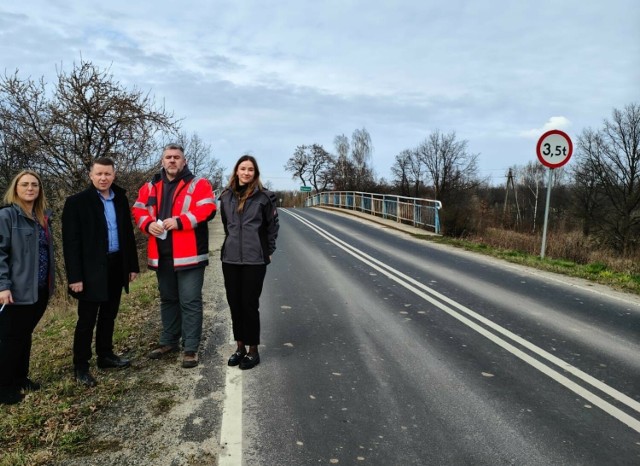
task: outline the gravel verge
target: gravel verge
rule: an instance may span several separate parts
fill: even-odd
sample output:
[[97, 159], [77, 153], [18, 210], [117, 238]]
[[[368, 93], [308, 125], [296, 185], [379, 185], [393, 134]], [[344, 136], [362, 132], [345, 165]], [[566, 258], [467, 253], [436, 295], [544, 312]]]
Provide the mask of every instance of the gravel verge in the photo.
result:
[[[219, 257], [223, 236], [221, 221], [216, 217], [210, 224], [210, 241], [211, 261], [206, 270], [203, 290], [204, 308], [203, 340], [201, 345], [199, 366], [192, 369], [182, 369], [180, 355], [176, 354], [168, 358], [156, 361], [143, 358], [132, 362], [132, 367], [125, 372], [129, 378], [144, 377], [147, 382], [148, 390], [131, 390], [99, 414], [91, 426], [91, 446], [95, 445], [94, 451], [89, 455], [64, 459], [56, 464], [62, 466], [111, 466], [116, 465], [159, 466], [216, 465], [220, 449], [219, 441], [220, 423], [224, 398], [226, 361], [231, 347], [229, 343], [229, 318]], [[159, 311], [156, 315], [158, 321], [157, 332], [160, 328]]]

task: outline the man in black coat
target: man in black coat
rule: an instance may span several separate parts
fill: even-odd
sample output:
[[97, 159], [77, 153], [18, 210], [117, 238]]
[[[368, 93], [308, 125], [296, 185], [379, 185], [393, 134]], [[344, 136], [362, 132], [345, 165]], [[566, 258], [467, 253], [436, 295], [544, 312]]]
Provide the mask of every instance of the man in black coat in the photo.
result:
[[89, 174], [92, 184], [88, 189], [67, 198], [63, 209], [62, 220], [63, 249], [70, 294], [78, 299], [78, 319], [74, 335], [73, 358], [76, 380], [87, 386], [95, 386], [97, 382], [89, 370], [89, 362], [92, 356], [91, 345], [95, 328], [97, 363], [99, 368], [128, 367], [129, 361], [114, 354], [112, 341], [115, 321], [119, 308], [123, 287], [128, 294], [130, 281], [135, 279], [139, 271], [139, 266], [129, 204], [125, 190], [114, 184], [115, 174], [114, 161], [103, 156], [93, 162]]

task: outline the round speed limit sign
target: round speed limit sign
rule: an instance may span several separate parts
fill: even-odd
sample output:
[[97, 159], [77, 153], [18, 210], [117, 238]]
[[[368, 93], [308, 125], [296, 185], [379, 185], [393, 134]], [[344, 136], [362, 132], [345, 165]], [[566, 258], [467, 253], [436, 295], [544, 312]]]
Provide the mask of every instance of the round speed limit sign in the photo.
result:
[[571, 140], [567, 134], [559, 130], [550, 130], [543, 134], [538, 141], [536, 151], [539, 161], [544, 165], [552, 169], [561, 167], [569, 161], [573, 151], [573, 145]]

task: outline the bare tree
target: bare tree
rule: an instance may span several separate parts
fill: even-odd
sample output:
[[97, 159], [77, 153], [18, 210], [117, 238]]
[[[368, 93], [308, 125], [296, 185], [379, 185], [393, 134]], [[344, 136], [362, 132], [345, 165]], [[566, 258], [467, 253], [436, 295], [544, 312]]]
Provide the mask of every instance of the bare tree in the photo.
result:
[[335, 136], [334, 141], [334, 146], [335, 146], [338, 158], [342, 158], [347, 159], [349, 156], [350, 145], [348, 137], [343, 134], [341, 135]]
[[445, 134], [437, 130], [430, 134], [424, 142], [419, 145], [417, 151], [435, 190], [435, 198], [440, 199], [447, 197], [450, 192], [471, 188], [477, 185], [477, 163], [478, 155], [467, 153], [467, 140], [457, 141], [455, 131]]
[[[637, 248], [640, 235], [640, 104], [633, 103], [628, 105], [623, 110], [613, 109], [611, 121], [605, 119], [602, 129], [595, 131], [591, 129], [584, 130], [578, 138], [576, 158], [578, 166], [574, 172], [582, 176], [576, 180], [583, 186], [591, 184], [597, 187], [596, 192], [602, 195], [602, 200], [606, 202], [598, 212], [599, 219], [603, 236], [609, 244], [625, 256]], [[592, 179], [584, 179], [587, 174], [591, 175]]]
[[1, 152], [0, 156], [11, 156], [17, 149], [31, 165], [45, 176], [53, 180], [60, 191], [73, 192], [86, 185], [88, 170], [93, 159], [102, 156], [109, 156], [115, 160], [119, 168], [130, 173], [140, 173], [139, 179], [145, 178], [148, 170], [156, 164], [159, 151], [159, 134], [177, 131], [178, 124], [171, 113], [155, 105], [154, 98], [138, 89], [128, 90], [113, 79], [108, 70], [101, 70], [89, 62], [83, 61], [68, 73], [57, 71], [57, 82], [52, 90], [48, 90], [43, 78], [38, 81], [19, 78], [17, 71], [0, 79], [0, 124], [3, 134], [3, 142], [10, 150]]
[[351, 153], [352, 159], [357, 168], [366, 166], [370, 162], [372, 149], [373, 149], [370, 135], [367, 130], [364, 128], [354, 130], [351, 141], [352, 150]]
[[443, 202], [444, 207], [443, 216], [443, 229], [452, 235], [460, 234], [473, 227], [468, 223], [472, 220], [473, 214], [469, 200], [474, 190], [479, 185], [477, 162], [478, 154], [470, 154], [467, 150], [467, 140], [457, 140], [455, 132], [444, 134], [437, 130], [427, 137], [424, 142], [419, 145], [417, 150], [419, 157], [425, 168], [426, 174], [434, 189], [435, 198]]
[[287, 162], [285, 166], [285, 170], [293, 174], [293, 178], [299, 178], [305, 187], [308, 183], [313, 187], [316, 192], [324, 191], [332, 182], [335, 166], [335, 159], [320, 144], [313, 144], [310, 146], [302, 145], [297, 147], [293, 155]]
[[335, 190], [341, 191], [350, 189], [350, 177], [352, 170], [352, 165], [349, 160], [349, 155], [350, 145], [348, 137], [343, 134], [335, 137], [334, 140], [334, 145], [336, 149], [337, 157], [332, 176]]
[[286, 171], [291, 172], [293, 179], [299, 178], [303, 186], [306, 186], [307, 179], [310, 162], [310, 156], [305, 145], [301, 145], [296, 147], [293, 155], [287, 162], [284, 167]]
[[317, 193], [325, 190], [332, 181], [332, 169], [335, 165], [335, 161], [332, 155], [327, 152], [321, 145], [313, 144], [310, 148], [309, 181]]
[[[91, 163], [96, 157], [109, 156], [117, 165], [118, 184], [134, 194], [158, 163], [162, 135], [178, 132], [178, 123], [170, 112], [157, 106], [150, 95], [138, 89], [127, 89], [114, 80], [108, 70], [102, 70], [90, 63], [83, 61], [69, 72], [57, 71], [57, 80], [51, 88], [43, 80], [21, 79], [18, 72], [0, 77], [0, 167], [7, 170], [2, 176], [10, 177], [26, 165], [42, 174], [46, 194], [55, 213], [61, 211], [64, 200], [68, 195], [85, 188], [89, 182], [88, 174]], [[57, 260], [58, 272], [62, 277], [64, 260]], [[54, 228], [59, 236], [60, 223], [56, 222]]]
[[225, 168], [221, 165], [219, 160], [213, 156], [213, 152], [210, 144], [206, 143], [199, 137], [197, 133], [192, 133], [188, 135], [182, 131], [179, 136], [178, 141], [185, 150], [185, 156], [188, 162], [189, 168], [193, 174], [208, 179], [216, 190], [220, 189], [225, 185], [224, 176]]
[[420, 158], [418, 151], [414, 149], [409, 152], [409, 166], [410, 180], [414, 187], [413, 194], [414, 197], [420, 197], [420, 190], [421, 186], [424, 186], [424, 166]]
[[524, 197], [531, 211], [531, 231], [536, 233], [537, 227], [537, 221], [539, 214], [540, 201], [543, 189], [545, 185], [545, 175], [547, 171], [544, 165], [538, 162], [529, 162], [520, 172], [520, 181], [525, 190], [527, 195]]
[[594, 230], [596, 233], [600, 231], [599, 213], [604, 211], [604, 207], [606, 204], [606, 197], [603, 189], [601, 189], [596, 178], [591, 170], [586, 164], [579, 163], [573, 166], [571, 176], [573, 181], [571, 201], [573, 213], [582, 223], [582, 231], [585, 236], [589, 236]]
[[361, 191], [366, 191], [374, 182], [373, 170], [370, 164], [373, 147], [371, 138], [366, 128], [354, 130], [351, 141], [351, 159], [355, 169], [355, 184], [354, 189]]
[[399, 189], [401, 195], [407, 196], [420, 197], [422, 188], [424, 187], [424, 180], [423, 178], [424, 166], [420, 159], [418, 151], [414, 149], [405, 149], [395, 157], [396, 162], [391, 169], [396, 178], [395, 183]]
[[12, 134], [15, 134], [15, 130], [6, 127], [6, 123], [0, 126], [0, 193], [4, 193], [14, 174], [33, 165], [30, 155], [31, 152], [28, 149], [16, 142], [16, 138], [12, 137]]
[[394, 182], [399, 191], [399, 194], [403, 196], [409, 196], [410, 190], [410, 178], [412, 151], [407, 149], [401, 152], [395, 156], [395, 164], [390, 168], [394, 176]]

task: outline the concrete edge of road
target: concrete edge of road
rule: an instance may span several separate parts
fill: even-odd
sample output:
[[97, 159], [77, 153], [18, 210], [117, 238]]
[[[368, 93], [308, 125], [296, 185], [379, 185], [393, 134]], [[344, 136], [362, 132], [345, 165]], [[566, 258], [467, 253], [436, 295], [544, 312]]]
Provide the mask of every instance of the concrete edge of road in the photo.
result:
[[374, 222], [389, 228], [415, 235], [434, 236], [442, 236], [433, 232], [389, 219], [385, 219], [377, 216], [355, 210], [351, 210], [327, 206], [315, 206], [312, 208], [316, 208], [331, 211], [364, 219], [369, 221]]

